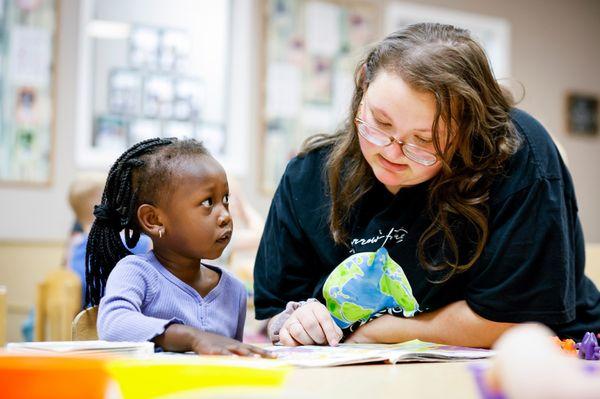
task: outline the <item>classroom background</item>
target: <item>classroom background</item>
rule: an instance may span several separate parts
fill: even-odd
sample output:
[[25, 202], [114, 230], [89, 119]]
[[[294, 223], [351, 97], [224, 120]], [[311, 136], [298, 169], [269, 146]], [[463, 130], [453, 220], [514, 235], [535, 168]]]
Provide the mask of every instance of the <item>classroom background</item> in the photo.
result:
[[598, 101], [600, 94], [600, 45], [600, 2], [593, 0], [450, 0], [413, 0], [409, 2], [363, 0], [0, 0], [0, 343], [24, 340], [22, 328], [33, 309], [40, 307], [40, 284], [68, 261], [76, 217], [68, 198], [74, 183], [84, 176], [101, 175], [126, 147], [145, 138], [157, 136], [195, 137], [204, 141], [234, 179], [244, 233], [238, 238], [239, 250], [232, 249], [222, 261], [250, 285], [253, 250], [279, 177], [304, 138], [313, 133], [332, 132], [344, 118], [351, 92], [353, 67], [368, 44], [411, 22], [434, 21], [450, 23], [470, 29], [486, 48], [497, 77], [521, 100], [518, 105], [542, 122], [559, 144], [574, 179], [588, 253], [588, 274], [600, 275], [599, 257], [600, 229], [600, 144]]

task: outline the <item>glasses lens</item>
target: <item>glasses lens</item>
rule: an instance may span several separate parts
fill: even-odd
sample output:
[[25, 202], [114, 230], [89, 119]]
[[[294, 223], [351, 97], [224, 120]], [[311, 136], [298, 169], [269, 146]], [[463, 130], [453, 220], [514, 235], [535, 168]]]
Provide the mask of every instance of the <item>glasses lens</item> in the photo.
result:
[[389, 137], [382, 133], [370, 128], [363, 123], [359, 121], [358, 128], [359, 134], [364, 138], [373, 144], [380, 146], [385, 146], [390, 144], [390, 141]]
[[[413, 161], [426, 166], [430, 166], [436, 163], [437, 159], [435, 155], [427, 150], [413, 144], [407, 143], [402, 143], [402, 150], [407, 158], [411, 159]], [[360, 135], [372, 144], [379, 146], [388, 146], [393, 142], [388, 135], [368, 126], [363, 122], [357, 119], [357, 128]]]
[[416, 146], [409, 144], [403, 144], [403, 152], [409, 159], [427, 166], [433, 165], [437, 160], [435, 155], [426, 150]]

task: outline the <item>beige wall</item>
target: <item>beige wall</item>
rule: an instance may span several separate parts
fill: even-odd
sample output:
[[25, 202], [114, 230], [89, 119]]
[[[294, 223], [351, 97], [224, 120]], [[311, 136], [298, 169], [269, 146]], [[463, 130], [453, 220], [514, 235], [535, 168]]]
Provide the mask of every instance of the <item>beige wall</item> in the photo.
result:
[[41, 282], [51, 270], [60, 266], [64, 255], [64, 241], [59, 241], [0, 241], [0, 285], [7, 286], [7, 342], [21, 341], [21, 325], [35, 304], [36, 290], [37, 283]]

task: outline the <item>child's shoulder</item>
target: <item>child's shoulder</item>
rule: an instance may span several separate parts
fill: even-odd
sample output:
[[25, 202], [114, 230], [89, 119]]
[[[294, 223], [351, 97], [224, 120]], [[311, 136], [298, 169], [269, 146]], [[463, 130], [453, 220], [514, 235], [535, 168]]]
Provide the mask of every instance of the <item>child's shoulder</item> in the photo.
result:
[[153, 264], [155, 258], [154, 257], [151, 251], [143, 254], [135, 254], [129, 255], [121, 259], [115, 266], [110, 275], [121, 275], [125, 274], [130, 275], [141, 275], [145, 277], [156, 274], [157, 272], [156, 268]]

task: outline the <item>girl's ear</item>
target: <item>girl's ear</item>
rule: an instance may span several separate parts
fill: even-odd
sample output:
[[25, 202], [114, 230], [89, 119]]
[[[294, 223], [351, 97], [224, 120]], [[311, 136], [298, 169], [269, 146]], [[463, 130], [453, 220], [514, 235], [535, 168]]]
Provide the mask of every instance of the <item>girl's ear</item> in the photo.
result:
[[137, 211], [137, 215], [138, 221], [143, 232], [149, 236], [159, 238], [160, 232], [164, 230], [163, 224], [161, 220], [161, 213], [159, 209], [152, 205], [148, 204], [142, 204]]

